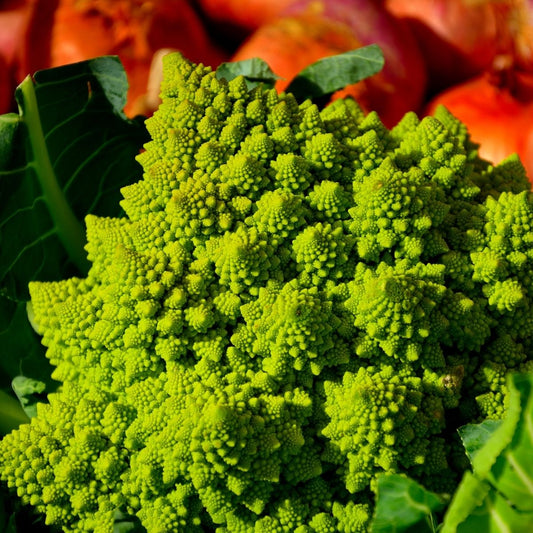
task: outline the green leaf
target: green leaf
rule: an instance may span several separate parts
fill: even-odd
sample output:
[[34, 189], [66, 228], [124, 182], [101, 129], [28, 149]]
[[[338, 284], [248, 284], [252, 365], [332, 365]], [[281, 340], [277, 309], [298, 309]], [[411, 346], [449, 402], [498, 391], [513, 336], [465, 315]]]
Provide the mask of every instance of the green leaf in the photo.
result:
[[285, 91], [293, 93], [297, 100], [302, 101], [308, 98], [312, 99], [321, 97], [332, 93], [347, 86], [361, 81], [377, 73], [383, 68], [384, 62], [383, 52], [378, 45], [373, 44], [340, 54], [323, 58], [303, 69], [290, 83]]
[[510, 444], [512, 440], [522, 415], [521, 410], [521, 402], [520, 393], [515, 387], [511, 373], [508, 377], [507, 387], [508, 391], [509, 401], [504, 420], [487, 441], [484, 446], [478, 450], [472, 460], [472, 466], [475, 473], [482, 479], [487, 479], [495, 463], [498, 458]]
[[446, 514], [440, 533], [519, 533], [533, 530], [533, 513], [522, 513], [511, 506], [508, 501], [493, 487], [486, 481], [481, 479], [471, 472], [466, 472]]
[[[473, 472], [466, 472], [444, 517], [442, 533], [462, 532], [467, 533], [480, 531], [510, 533], [525, 531], [533, 531], [533, 462], [530, 457], [533, 447], [533, 374], [509, 374], [507, 385], [509, 396], [509, 405], [504, 419], [494, 430], [483, 446], [479, 447], [476, 438], [466, 440], [469, 446], [475, 441], [472, 457]], [[479, 440], [483, 439], [487, 426], [478, 431]]]
[[19, 125], [19, 116], [13, 113], [9, 113], [4, 115], [0, 115], [0, 168], [3, 169], [8, 165], [12, 157], [13, 149], [13, 140], [16, 131]]
[[17, 533], [16, 525], [16, 520], [14, 515], [11, 515], [8, 520], [6, 526], [5, 533]]
[[259, 58], [252, 58], [239, 61], [222, 63], [217, 67], [216, 74], [217, 79], [224, 79], [230, 81], [239, 76], [243, 75], [249, 89], [253, 88], [260, 84], [264, 84], [273, 87], [276, 81], [281, 78], [274, 73], [266, 62]]
[[28, 283], [33, 280], [55, 280], [86, 273], [88, 266], [85, 249], [85, 216], [90, 213], [102, 216], [120, 216], [121, 187], [140, 179], [143, 171], [134, 158], [148, 138], [142, 120], [128, 120], [123, 112], [128, 85], [124, 69], [117, 57], [102, 57], [93, 60], [41, 71], [23, 81], [15, 92], [20, 114], [0, 115], [0, 387], [8, 387], [15, 376], [22, 375], [51, 385], [50, 366], [44, 357], [39, 338], [30, 327], [25, 310], [28, 297]]
[[389, 533], [413, 531], [422, 533], [435, 531], [436, 522], [434, 514], [444, 509], [445, 503], [442, 497], [427, 490], [415, 481], [407, 476], [396, 474], [383, 474], [377, 476], [377, 488], [376, 507], [371, 529], [372, 533]]
[[[509, 406], [509, 410], [517, 408], [519, 415], [516, 426], [512, 432], [512, 440], [497, 458], [492, 467], [488, 476], [489, 481], [510, 501], [515, 508], [521, 511], [533, 512], [533, 463], [532, 459], [533, 443], [533, 375], [525, 374], [515, 374], [510, 376], [508, 386], [512, 393], [511, 400], [515, 404]], [[474, 470], [476, 473], [476, 467], [474, 462]], [[497, 432], [494, 437], [499, 437]]]
[[139, 122], [127, 120], [122, 111], [127, 89], [127, 80], [123, 67], [116, 57], [103, 57], [92, 60], [38, 72], [21, 83], [15, 92], [21, 115], [8, 114], [0, 118], [0, 264], [0, 292], [14, 301], [27, 300], [27, 283], [34, 279], [48, 280], [61, 278], [69, 264], [83, 274], [87, 269], [84, 218], [87, 213], [113, 217], [119, 213], [120, 187], [141, 178], [141, 168], [134, 158], [147, 138], [144, 128]]
[[7, 533], [16, 533], [15, 522], [14, 516], [10, 513], [9, 506], [9, 494], [4, 489], [0, 489], [0, 531]]
[[[89, 213], [104, 216], [120, 216], [121, 187], [141, 179], [142, 168], [134, 160], [143, 144], [149, 140], [141, 118], [130, 120], [123, 113], [128, 85], [124, 70], [117, 57], [103, 57], [67, 66], [41, 71], [23, 81], [15, 92], [20, 114], [10, 113], [0, 117], [0, 388], [0, 434], [5, 434], [28, 420], [45, 385], [47, 393], [53, 391], [57, 384], [50, 379], [51, 367], [44, 355], [39, 336], [33, 331], [26, 313], [27, 290], [28, 282], [34, 280], [55, 280], [86, 272], [88, 265], [84, 251], [85, 239], [84, 217]], [[21, 508], [6, 493], [0, 495], [3, 505], [0, 511], [0, 531], [11, 533], [19, 531], [48, 532], [49, 528], [25, 507]], [[12, 381], [27, 414], [10, 387]]]
[[458, 429], [459, 434], [466, 452], [471, 462], [477, 453], [486, 443], [493, 434], [500, 426], [502, 422], [501, 420], [486, 420], [479, 424], [472, 424], [466, 425]]

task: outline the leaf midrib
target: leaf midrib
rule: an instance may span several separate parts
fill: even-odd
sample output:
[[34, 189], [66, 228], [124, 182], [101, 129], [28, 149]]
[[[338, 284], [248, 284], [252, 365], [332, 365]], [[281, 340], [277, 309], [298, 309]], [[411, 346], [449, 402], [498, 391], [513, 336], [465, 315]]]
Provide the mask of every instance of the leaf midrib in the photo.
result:
[[85, 250], [85, 229], [73, 212], [59, 184], [51, 161], [42, 126], [34, 83], [29, 75], [19, 86], [23, 96], [23, 104], [21, 111], [21, 116], [28, 129], [32, 160], [27, 165], [33, 167], [43, 192], [43, 196], [47, 206], [58, 236], [71, 260], [82, 273], [87, 273], [89, 266]]

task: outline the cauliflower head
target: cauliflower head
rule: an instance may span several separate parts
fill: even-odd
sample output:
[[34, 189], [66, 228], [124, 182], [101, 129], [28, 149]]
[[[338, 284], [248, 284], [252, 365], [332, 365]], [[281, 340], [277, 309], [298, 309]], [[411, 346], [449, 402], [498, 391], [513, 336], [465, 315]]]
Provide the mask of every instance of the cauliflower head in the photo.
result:
[[250, 90], [242, 76], [227, 82], [209, 68], [191, 63], [179, 54], [165, 56], [161, 107], [146, 123], [152, 139], [137, 159], [144, 169], [144, 179], [123, 189], [123, 218], [87, 217], [88, 257], [92, 264], [88, 277], [30, 284], [32, 314], [61, 387], [39, 406], [37, 416], [1, 440], [0, 476], [21, 498], [46, 516], [46, 522], [69, 532], [111, 532], [118, 512], [135, 515], [149, 533], [196, 532], [364, 532], [371, 518], [376, 475], [383, 472], [406, 473], [436, 492], [453, 490], [466, 464], [454, 431], [464, 423], [503, 416], [506, 406], [505, 373], [531, 368], [533, 334], [533, 197], [521, 163], [513, 156], [496, 167], [480, 159], [463, 125], [442, 108], [420, 121], [412, 112], [390, 131], [373, 112], [365, 116], [353, 100], [337, 100], [323, 109], [261, 85]]

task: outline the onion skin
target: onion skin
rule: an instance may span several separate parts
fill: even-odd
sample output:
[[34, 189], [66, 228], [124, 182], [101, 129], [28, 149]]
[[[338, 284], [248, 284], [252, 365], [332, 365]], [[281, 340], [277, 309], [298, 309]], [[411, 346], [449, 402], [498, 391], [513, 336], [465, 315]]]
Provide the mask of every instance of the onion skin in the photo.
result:
[[[130, 88], [125, 113], [131, 117], [142, 109], [136, 103], [146, 91], [153, 54], [162, 47], [179, 50], [194, 62], [200, 62], [215, 67], [228, 57], [213, 45], [202, 22], [188, 0], [154, 0], [150, 2], [139, 0], [60, 0], [53, 14], [53, 24], [48, 25], [49, 54], [32, 59], [32, 67], [44, 68], [53, 67], [84, 60], [103, 55], [118, 55], [126, 71]], [[30, 34], [41, 23], [37, 18], [29, 29]], [[32, 46], [38, 49], [38, 42]]]
[[501, 46], [501, 35], [498, 17], [502, 16], [496, 3], [503, 4], [502, 0], [469, 1], [465, 0], [385, 0], [385, 6], [389, 11], [409, 24], [424, 56], [430, 85], [430, 91], [434, 93], [479, 74], [490, 67]]
[[479, 153], [481, 157], [495, 164], [514, 153], [518, 154], [529, 178], [533, 183], [533, 75], [523, 74], [513, 76], [515, 83], [512, 87], [495, 82], [494, 75], [487, 73], [449, 89], [434, 98], [429, 104], [426, 110], [426, 114], [432, 114], [438, 105], [443, 105], [467, 126], [473, 141], [479, 144]]
[[1, 54], [0, 56], [0, 72], [4, 73], [0, 79], [0, 114], [7, 113], [15, 109], [14, 108], [15, 101], [13, 96], [14, 92], [14, 84], [10, 75], [6, 60]]
[[18, 51], [20, 42], [23, 38], [29, 12], [31, 7], [28, 2], [20, 1], [8, 1], [4, 2], [0, 11], [0, 115], [13, 110], [14, 104], [14, 100], [13, 96], [16, 85], [15, 76], [15, 72], [18, 60]]
[[20, 44], [24, 39], [25, 34], [29, 19], [36, 4], [36, 0], [6, 0], [1, 3], [0, 14], [0, 53], [4, 59], [3, 66], [8, 65], [13, 68], [20, 60], [21, 48]]
[[513, 11], [509, 26], [512, 37], [512, 54], [515, 65], [521, 70], [529, 72], [533, 72], [533, 0], [515, 0], [516, 4]]
[[226, 25], [240, 34], [247, 35], [263, 25], [270, 22], [276, 18], [288, 7], [292, 0], [195, 0], [203, 14], [210, 22], [219, 25]]
[[275, 86], [282, 91], [303, 68], [320, 58], [375, 43], [382, 48], [385, 58], [385, 65], [380, 73], [338, 93], [333, 97], [353, 96], [366, 111], [376, 110], [386, 126], [392, 127], [410, 110], [419, 111], [423, 105], [427, 80], [423, 59], [415, 41], [405, 26], [390, 15], [377, 3], [371, 0], [307, 0], [297, 1], [284, 12], [283, 16], [259, 28], [237, 49], [231, 60], [240, 60], [258, 56], [265, 60], [275, 73], [285, 78]]
[[[47, 67], [49, 54], [49, 29], [52, 23], [53, 13], [58, 0], [1, 0], [0, 18], [0, 113], [4, 113], [17, 110], [14, 95], [15, 88], [28, 74], [38, 69]], [[39, 19], [39, 24], [34, 23]]]

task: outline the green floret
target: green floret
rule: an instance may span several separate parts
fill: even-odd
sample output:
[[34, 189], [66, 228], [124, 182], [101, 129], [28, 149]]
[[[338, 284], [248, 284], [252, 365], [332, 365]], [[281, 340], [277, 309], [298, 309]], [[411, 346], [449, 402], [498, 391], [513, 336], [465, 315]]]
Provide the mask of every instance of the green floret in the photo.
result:
[[238, 295], [244, 291], [256, 292], [258, 288], [269, 279], [274, 278], [279, 261], [275, 254], [274, 249], [268, 242], [266, 235], [260, 233], [254, 228], [247, 228], [241, 225], [233, 232], [228, 232], [223, 235], [207, 241], [206, 246], [205, 258], [212, 263], [220, 284], [228, 286], [231, 292]]
[[392, 366], [360, 368], [357, 374], [346, 372], [341, 383], [326, 381], [324, 385], [326, 396], [325, 409], [330, 421], [321, 433], [329, 439], [327, 453], [336, 458], [347, 490], [352, 493], [365, 490], [379, 471], [396, 472], [408, 467], [414, 471], [421, 470], [426, 474], [439, 473], [445, 475], [447, 464], [445, 454], [434, 449], [430, 455], [427, 450], [438, 442], [433, 436], [440, 433], [444, 427], [444, 406], [437, 398], [428, 401], [423, 395], [424, 383], [419, 377], [407, 375], [398, 375]]
[[215, 532], [220, 533], [361, 533], [369, 530], [378, 473], [408, 474], [432, 490], [453, 491], [466, 463], [454, 431], [461, 425], [504, 416], [508, 400], [504, 381], [508, 370], [530, 370], [533, 364], [533, 197], [519, 161], [512, 157], [496, 167], [481, 159], [464, 126], [443, 109], [421, 120], [411, 112], [390, 132], [375, 113], [364, 114], [352, 99], [338, 100], [321, 110], [317, 105], [260, 85], [250, 90], [242, 76], [227, 82], [206, 66], [192, 64], [177, 53], [164, 58], [161, 106], [146, 123], [152, 138], [138, 158], [145, 172], [142, 180], [123, 189], [123, 218], [87, 217], [87, 253], [92, 266], [86, 278], [30, 283], [31, 315], [60, 385], [31, 419], [0, 442], [0, 477], [20, 498], [46, 516], [47, 523], [65, 531], [111, 533], [118, 513], [136, 516], [148, 533]]

